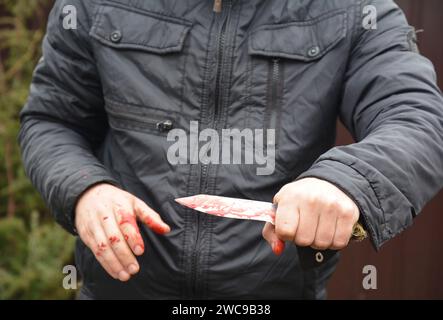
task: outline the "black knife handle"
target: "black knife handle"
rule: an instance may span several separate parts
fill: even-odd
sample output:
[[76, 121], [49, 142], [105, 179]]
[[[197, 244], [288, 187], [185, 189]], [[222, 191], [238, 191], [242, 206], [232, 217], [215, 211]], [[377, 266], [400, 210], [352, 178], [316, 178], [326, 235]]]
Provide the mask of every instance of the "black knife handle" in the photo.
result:
[[339, 252], [335, 250], [317, 250], [310, 247], [297, 247], [298, 251], [299, 259], [301, 266], [304, 270], [314, 269], [323, 265], [326, 263]]

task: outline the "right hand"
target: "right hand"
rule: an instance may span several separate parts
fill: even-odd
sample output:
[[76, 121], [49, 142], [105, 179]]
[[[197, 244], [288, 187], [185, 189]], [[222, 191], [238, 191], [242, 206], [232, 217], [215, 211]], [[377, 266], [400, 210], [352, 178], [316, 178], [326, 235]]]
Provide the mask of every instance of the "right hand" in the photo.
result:
[[83, 242], [90, 248], [99, 262], [109, 275], [121, 281], [128, 281], [130, 277], [138, 272], [140, 267], [135, 257], [144, 254], [144, 243], [136, 222], [137, 218], [155, 232], [161, 234], [169, 233], [170, 228], [155, 211], [150, 208], [141, 200], [131, 194], [109, 184], [103, 183], [94, 186], [89, 189], [80, 197], [75, 210], [75, 225], [78, 233]]

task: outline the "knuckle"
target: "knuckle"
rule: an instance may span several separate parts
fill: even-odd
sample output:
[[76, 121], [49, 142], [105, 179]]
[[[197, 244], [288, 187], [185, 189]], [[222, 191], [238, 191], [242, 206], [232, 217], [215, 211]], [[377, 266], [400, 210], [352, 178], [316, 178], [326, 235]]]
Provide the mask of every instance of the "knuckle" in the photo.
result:
[[336, 213], [341, 211], [342, 209], [342, 205], [337, 198], [333, 197], [331, 197], [331, 198], [327, 200], [327, 205], [332, 212]]
[[276, 233], [278, 237], [284, 240], [292, 240], [294, 237], [295, 232], [294, 231], [289, 225], [285, 224], [284, 225], [276, 227]]
[[112, 247], [118, 247], [121, 241], [120, 237], [116, 235], [113, 235], [109, 237], [109, 242]]
[[335, 239], [333, 243], [333, 246], [338, 249], [341, 249], [347, 246], [348, 242], [348, 240], [344, 238], [338, 238], [340, 239]]
[[321, 201], [321, 197], [320, 199], [315, 195], [310, 195], [305, 197], [305, 202], [309, 207], [313, 207]]
[[349, 209], [350, 208], [342, 208], [338, 213], [338, 218], [343, 221], [347, 223], [351, 223], [354, 218], [354, 211]]
[[332, 240], [324, 239], [316, 239], [314, 243], [314, 246], [320, 249], [326, 249], [330, 247], [332, 243]]
[[298, 245], [303, 247], [312, 245], [313, 241], [313, 237], [305, 235], [300, 235], [296, 237], [295, 242]]
[[341, 204], [341, 210], [349, 214], [353, 214], [355, 212], [355, 208], [357, 206], [353, 203], [349, 201], [343, 201]]

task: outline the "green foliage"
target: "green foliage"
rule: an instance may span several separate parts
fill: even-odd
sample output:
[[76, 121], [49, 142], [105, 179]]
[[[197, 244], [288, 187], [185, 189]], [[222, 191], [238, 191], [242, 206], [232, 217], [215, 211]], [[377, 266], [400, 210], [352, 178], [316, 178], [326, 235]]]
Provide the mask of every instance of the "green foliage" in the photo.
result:
[[72, 260], [74, 239], [54, 223], [43, 202], [26, 177], [22, 165], [17, 139], [19, 128], [19, 113], [26, 101], [34, 67], [41, 55], [41, 43], [44, 33], [48, 11], [52, 4], [53, 0], [0, 0], [0, 299], [14, 298], [19, 299], [37, 299], [72, 298], [72, 293], [62, 288], [63, 266]]
[[64, 275], [62, 271], [65, 265], [72, 263], [72, 250], [75, 240], [55, 224], [40, 224], [38, 220], [38, 213], [33, 213], [31, 220], [31, 226], [28, 230], [21, 219], [9, 218], [0, 220], [0, 261], [0, 299], [64, 299], [73, 298], [74, 292], [63, 288], [62, 283]]

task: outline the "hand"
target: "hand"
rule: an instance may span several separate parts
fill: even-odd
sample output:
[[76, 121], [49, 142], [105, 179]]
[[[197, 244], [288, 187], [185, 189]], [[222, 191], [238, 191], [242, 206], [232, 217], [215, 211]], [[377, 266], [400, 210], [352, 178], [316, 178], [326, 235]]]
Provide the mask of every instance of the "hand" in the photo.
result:
[[314, 178], [306, 178], [288, 184], [282, 187], [274, 197], [274, 202], [277, 206], [275, 226], [267, 222], [263, 230], [263, 237], [268, 241], [276, 255], [280, 255], [284, 249], [284, 241], [290, 241], [299, 246], [305, 247], [309, 246], [320, 250], [331, 249], [338, 250], [347, 246], [352, 234], [354, 224], [359, 220], [359, 210], [357, 206], [345, 193], [329, 182]]
[[75, 212], [75, 224], [79, 235], [83, 242], [90, 248], [101, 265], [113, 278], [122, 281], [126, 281], [139, 271], [139, 265], [134, 255], [142, 255], [144, 251], [144, 244], [136, 221], [136, 217], [154, 231], [160, 234], [164, 234], [170, 232], [170, 227], [162, 221], [159, 215], [138, 198], [112, 185], [103, 183], [93, 186], [82, 195], [77, 204]]

